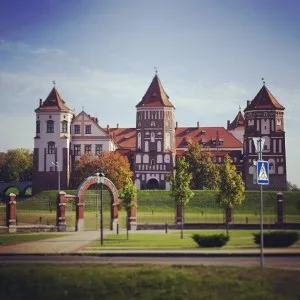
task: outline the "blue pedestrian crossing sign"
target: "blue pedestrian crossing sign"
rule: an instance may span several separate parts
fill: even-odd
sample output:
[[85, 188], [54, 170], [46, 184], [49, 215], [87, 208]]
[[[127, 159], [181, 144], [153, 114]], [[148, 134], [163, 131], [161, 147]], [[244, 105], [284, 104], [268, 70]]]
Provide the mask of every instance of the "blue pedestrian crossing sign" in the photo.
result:
[[269, 183], [269, 162], [267, 161], [257, 161], [257, 184], [264, 185], [268, 185]]

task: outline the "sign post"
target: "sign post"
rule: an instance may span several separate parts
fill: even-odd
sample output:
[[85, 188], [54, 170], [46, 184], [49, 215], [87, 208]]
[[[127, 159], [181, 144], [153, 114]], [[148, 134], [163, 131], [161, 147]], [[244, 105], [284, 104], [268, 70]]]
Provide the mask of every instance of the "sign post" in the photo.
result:
[[260, 253], [261, 261], [260, 259], [261, 267], [262, 269], [264, 265], [264, 259], [263, 250], [264, 246], [263, 227], [263, 192], [262, 194], [263, 189], [263, 185], [265, 185], [269, 184], [269, 164], [267, 161], [263, 161], [262, 158], [262, 152], [265, 139], [258, 137], [260, 138], [253, 138], [253, 140], [257, 154], [258, 154], [258, 160], [256, 164], [256, 174], [257, 182], [260, 186]]

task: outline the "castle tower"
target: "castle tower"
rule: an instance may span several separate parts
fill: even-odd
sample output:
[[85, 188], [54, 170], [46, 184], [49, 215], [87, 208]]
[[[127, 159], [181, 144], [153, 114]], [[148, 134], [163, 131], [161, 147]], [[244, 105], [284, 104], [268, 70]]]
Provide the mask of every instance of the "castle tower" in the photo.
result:
[[167, 181], [168, 174], [173, 171], [176, 151], [175, 144], [175, 134], [174, 113], [175, 109], [163, 88], [159, 78], [156, 73], [147, 91], [142, 99], [136, 106], [136, 151], [134, 159], [134, 178], [137, 189], [169, 189], [170, 185]]
[[44, 190], [50, 190], [57, 189], [60, 181], [60, 189], [67, 189], [69, 185], [70, 163], [70, 153], [69, 149], [70, 145], [70, 125], [73, 117], [73, 113], [67, 106], [54, 86], [50, 93], [44, 102], [40, 99], [39, 107], [35, 110], [36, 116], [36, 135], [34, 139], [33, 175], [33, 195]]
[[230, 120], [227, 121], [227, 130], [233, 134], [241, 143], [243, 143], [245, 127], [245, 120], [243, 115], [240, 109], [234, 120], [230, 123]]
[[247, 189], [259, 189], [258, 185], [253, 183], [253, 175], [255, 171], [253, 164], [258, 158], [252, 138], [255, 137], [261, 137], [265, 139], [265, 142], [262, 155], [263, 160], [269, 161], [269, 180], [270, 184], [265, 186], [265, 189], [274, 190], [286, 190], [287, 187], [285, 139], [284, 122], [284, 108], [275, 98], [264, 84], [261, 89], [252, 101], [247, 101], [247, 106], [244, 111], [245, 115], [244, 153], [244, 178]]

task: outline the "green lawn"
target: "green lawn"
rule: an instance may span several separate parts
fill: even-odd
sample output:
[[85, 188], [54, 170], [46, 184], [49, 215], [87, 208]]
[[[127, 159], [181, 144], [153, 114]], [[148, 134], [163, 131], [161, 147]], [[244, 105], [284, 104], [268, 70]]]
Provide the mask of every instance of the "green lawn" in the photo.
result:
[[[141, 249], [195, 249], [198, 247], [191, 237], [195, 233], [203, 235], [207, 235], [223, 233], [226, 234], [225, 230], [203, 230], [201, 231], [184, 231], [184, 238], [180, 239], [180, 232], [170, 232], [167, 234], [163, 233], [159, 234], [149, 233], [129, 233], [129, 238], [127, 241], [127, 234], [110, 234], [104, 237], [104, 247], [108, 248]], [[224, 249], [241, 248], [249, 248], [258, 247], [253, 240], [253, 233], [257, 232], [259, 231], [245, 230], [229, 230], [230, 240], [224, 248]], [[101, 249], [99, 240], [88, 247], [91, 249], [96, 247]], [[300, 240], [293, 246], [300, 247]]]
[[20, 264], [18, 265], [0, 265], [0, 283], [1, 299], [11, 300], [24, 299], [41, 299], [45, 300], [78, 299], [88, 300], [99, 299], [112, 300], [116, 299], [120, 300], [139, 299], [148, 300], [152, 299], [179, 300], [191, 299], [206, 300], [230, 300], [234, 299], [255, 300], [299, 300], [300, 294], [300, 271], [265, 269], [261, 272], [260, 268], [190, 266], [186, 266], [116, 265], [104, 265], [96, 266], [78, 265], [74, 266], [66, 265], [43, 265], [37, 266]]
[[56, 237], [65, 236], [65, 234], [55, 233], [42, 233], [24, 234], [20, 234], [14, 233], [16, 234], [0, 234], [0, 246], [4, 246], [14, 244], [18, 244], [18, 243], [35, 241], [39, 240], [52, 238]]

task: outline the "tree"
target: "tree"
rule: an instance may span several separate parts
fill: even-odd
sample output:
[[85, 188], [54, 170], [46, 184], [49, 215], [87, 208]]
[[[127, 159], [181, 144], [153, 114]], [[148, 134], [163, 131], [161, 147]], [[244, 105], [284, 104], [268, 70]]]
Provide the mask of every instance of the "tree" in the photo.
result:
[[231, 219], [231, 209], [234, 205], [242, 203], [245, 199], [245, 186], [243, 181], [241, 175], [236, 172], [236, 168], [233, 164], [232, 161], [227, 154], [223, 163], [220, 167], [219, 171], [220, 173], [220, 177], [219, 190], [216, 196], [216, 200], [220, 205], [224, 207], [226, 215], [226, 220], [227, 236], [228, 234], [228, 224]]
[[299, 189], [296, 184], [291, 183], [293, 182], [288, 181], [287, 184], [287, 190], [290, 191], [298, 191]]
[[171, 182], [171, 195], [175, 201], [176, 205], [181, 207], [181, 238], [183, 238], [183, 233], [184, 213], [183, 215], [184, 208], [188, 203], [190, 199], [194, 194], [190, 188], [190, 183], [193, 175], [189, 171], [189, 165], [184, 156], [177, 160], [175, 170], [175, 174], [171, 174], [169, 177], [169, 181]]
[[123, 187], [119, 192], [119, 197], [122, 201], [121, 204], [127, 211], [131, 208], [136, 206], [136, 202], [134, 200], [136, 199], [137, 193], [136, 187], [131, 178], [129, 177], [125, 179], [125, 182]]
[[16, 181], [23, 181], [32, 180], [33, 157], [32, 153], [28, 149], [18, 148], [16, 149], [12, 149], [7, 151], [5, 158], [2, 157], [2, 163], [4, 159], [4, 163], [3, 168], [5, 180]]
[[189, 165], [189, 170], [192, 174], [191, 187], [195, 189], [217, 189], [219, 181], [218, 166], [212, 162], [211, 155], [211, 151], [207, 150], [202, 151], [202, 149], [200, 145], [196, 143], [189, 144], [188, 150], [184, 154], [184, 156]]
[[120, 154], [116, 152], [109, 151], [105, 151], [97, 155], [90, 153], [83, 154], [80, 159], [75, 162], [75, 168], [77, 180], [77, 184], [86, 178], [86, 177], [94, 175], [97, 172], [102, 172], [108, 178], [113, 182], [117, 189], [123, 188], [127, 178], [132, 177], [132, 173], [130, 169], [130, 165], [127, 157]]

